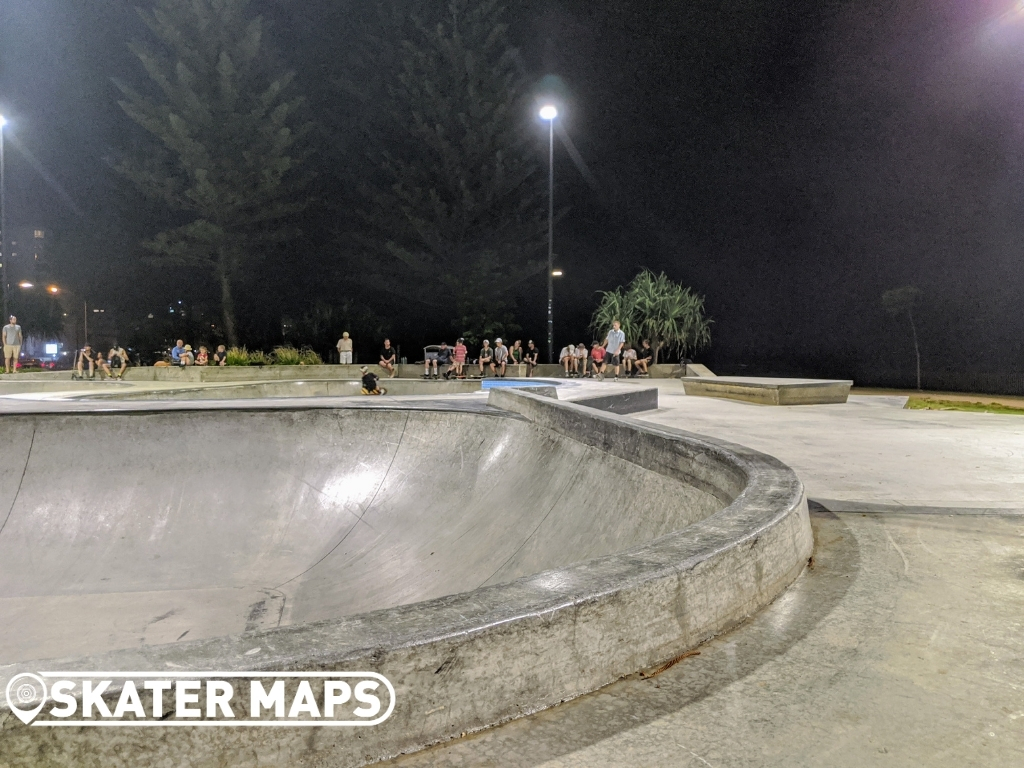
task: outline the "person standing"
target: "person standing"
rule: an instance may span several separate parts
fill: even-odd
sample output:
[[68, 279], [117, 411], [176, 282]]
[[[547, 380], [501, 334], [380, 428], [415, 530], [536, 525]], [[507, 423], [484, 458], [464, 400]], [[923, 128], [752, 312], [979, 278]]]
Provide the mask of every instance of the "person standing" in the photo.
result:
[[625, 343], [625, 334], [621, 329], [619, 320], [615, 319], [612, 324], [612, 329], [608, 332], [603, 346], [606, 354], [607, 365], [614, 366], [614, 377], [617, 381], [620, 372], [621, 358], [620, 356], [622, 348]]
[[389, 372], [389, 378], [395, 378], [397, 371], [397, 363], [396, 351], [391, 345], [390, 339], [385, 339], [383, 347], [380, 354], [379, 366]]
[[454, 371], [456, 378], [464, 378], [464, 373], [463, 369], [468, 355], [468, 350], [465, 344], [465, 339], [461, 337], [457, 340], [453, 355], [453, 366], [446, 375], [446, 379]]
[[9, 373], [16, 372], [23, 339], [22, 329], [17, 323], [17, 318], [12, 315], [9, 319], [9, 323], [2, 328], [2, 339], [4, 354], [5, 373]]
[[337, 343], [337, 350], [339, 354], [339, 365], [352, 365], [353, 342], [348, 332], [343, 332], [342, 337]]

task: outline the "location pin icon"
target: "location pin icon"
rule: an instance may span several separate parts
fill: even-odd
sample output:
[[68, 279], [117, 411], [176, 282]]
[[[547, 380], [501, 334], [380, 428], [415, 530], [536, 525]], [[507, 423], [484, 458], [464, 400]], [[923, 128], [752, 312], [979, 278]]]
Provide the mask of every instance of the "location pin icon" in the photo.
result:
[[[47, 699], [47, 688], [42, 678], [34, 674], [24, 673], [13, 677], [8, 683], [6, 689], [6, 697], [8, 705], [13, 713], [27, 726], [41, 711]], [[31, 709], [28, 708], [31, 703], [38, 700], [38, 705]]]

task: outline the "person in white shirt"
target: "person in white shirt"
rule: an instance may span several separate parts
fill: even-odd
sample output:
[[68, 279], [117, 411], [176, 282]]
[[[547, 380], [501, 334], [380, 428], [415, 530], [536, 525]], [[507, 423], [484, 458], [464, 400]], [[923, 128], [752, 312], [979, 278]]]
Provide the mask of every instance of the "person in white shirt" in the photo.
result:
[[574, 353], [575, 363], [578, 377], [586, 377], [587, 373], [588, 359], [588, 353], [586, 345], [581, 343], [576, 346]]
[[625, 341], [625, 333], [621, 330], [620, 321], [616, 319], [612, 324], [612, 328], [608, 333], [603, 345], [606, 352], [606, 357], [605, 364], [608, 366], [614, 366], [614, 376], [616, 380], [619, 376], [621, 360], [620, 354]]
[[352, 364], [353, 348], [353, 342], [348, 332], [343, 332], [342, 337], [337, 343], [336, 347], [339, 354], [339, 365], [348, 365]]
[[573, 345], [567, 345], [561, 349], [559, 356], [559, 363], [563, 365], [564, 372], [566, 377], [570, 377], [576, 372], [576, 366], [575, 351]]

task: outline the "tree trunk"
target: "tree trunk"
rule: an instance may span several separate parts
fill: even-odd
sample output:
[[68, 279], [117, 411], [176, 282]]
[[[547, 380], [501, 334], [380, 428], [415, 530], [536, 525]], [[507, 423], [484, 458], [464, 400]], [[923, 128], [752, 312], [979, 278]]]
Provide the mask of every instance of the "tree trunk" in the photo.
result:
[[226, 337], [229, 347], [239, 346], [235, 325], [235, 317], [233, 299], [229, 274], [223, 262], [224, 257], [222, 253], [221, 262], [218, 266], [221, 287], [222, 319]]
[[912, 332], [916, 361], [916, 377], [917, 389], [919, 392], [922, 388], [921, 377], [921, 361], [916, 331], [916, 327], [914, 321], [912, 311], [908, 311]]

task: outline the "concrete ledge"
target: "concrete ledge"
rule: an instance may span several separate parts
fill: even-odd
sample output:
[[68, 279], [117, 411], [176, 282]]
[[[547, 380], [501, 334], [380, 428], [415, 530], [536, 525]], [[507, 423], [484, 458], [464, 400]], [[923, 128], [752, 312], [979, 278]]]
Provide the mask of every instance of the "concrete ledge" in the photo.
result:
[[846, 403], [853, 381], [739, 377], [728, 377], [720, 376], [712, 378], [686, 377], [682, 379], [686, 395], [722, 398], [769, 405], [790, 405]]
[[[242, 754], [263, 766], [363, 765], [528, 714], [607, 685], [623, 676], [666, 662], [735, 624], [775, 599], [802, 571], [813, 545], [802, 484], [790, 469], [773, 458], [742, 447], [508, 389], [494, 389], [488, 402], [553, 432], [609, 453], [685, 487], [698, 487], [720, 501], [721, 512], [634, 549], [473, 591], [342, 619], [210, 640], [131, 649], [92, 657], [45, 663], [47, 669], [145, 670], [173, 668], [232, 671], [297, 671], [370, 670], [386, 675], [396, 686], [398, 706], [386, 723], [366, 729], [292, 729], [28, 728], [0, 708], [0, 765], [75, 766], [87, 761], [112, 767], [151, 764], [217, 766], [234, 763]], [[24, 668], [0, 668], [0, 687]], [[103, 698], [115, 702], [119, 691], [113, 687]]]
[[607, 412], [625, 415], [658, 409], [658, 388], [648, 389], [573, 400], [575, 404], [584, 406]]

